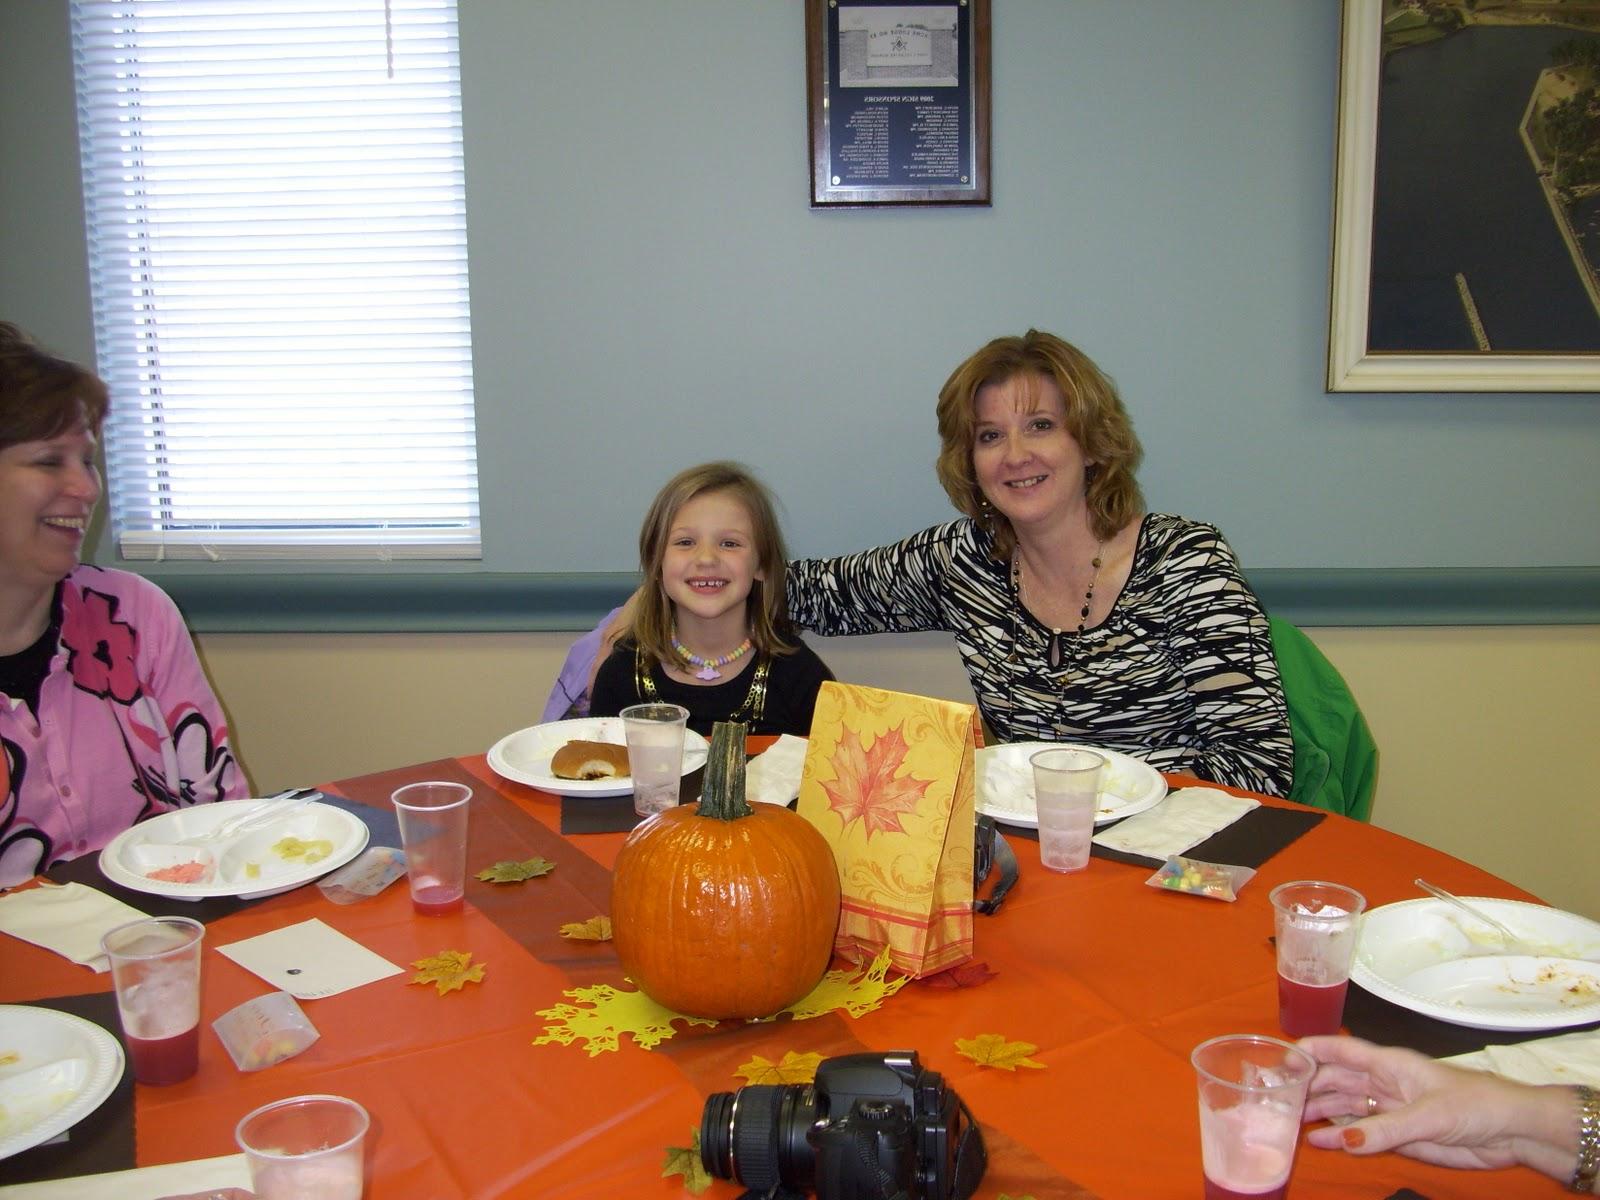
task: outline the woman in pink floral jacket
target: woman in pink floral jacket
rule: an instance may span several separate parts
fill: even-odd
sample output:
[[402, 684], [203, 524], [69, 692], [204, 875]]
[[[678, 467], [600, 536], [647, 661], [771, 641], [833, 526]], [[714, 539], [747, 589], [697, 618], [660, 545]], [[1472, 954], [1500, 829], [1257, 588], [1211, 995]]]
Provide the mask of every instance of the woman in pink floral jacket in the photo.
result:
[[98, 850], [132, 823], [173, 808], [248, 795], [249, 785], [231, 749], [225, 716], [199, 664], [191, 639], [174, 604], [157, 586], [136, 575], [79, 564], [79, 549], [102, 488], [94, 454], [107, 405], [106, 388], [90, 371], [42, 352], [14, 327], [0, 322], [0, 786], [0, 889], [21, 883], [52, 864]]

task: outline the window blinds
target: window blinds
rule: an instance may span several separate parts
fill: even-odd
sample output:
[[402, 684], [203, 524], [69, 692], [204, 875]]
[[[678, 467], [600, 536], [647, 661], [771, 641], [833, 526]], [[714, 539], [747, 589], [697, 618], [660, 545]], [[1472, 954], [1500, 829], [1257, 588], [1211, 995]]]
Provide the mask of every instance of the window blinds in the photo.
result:
[[73, 33], [98, 364], [114, 398], [106, 436], [113, 532], [124, 558], [476, 558], [480, 551], [466, 253], [459, 73], [455, 0], [72, 0]]

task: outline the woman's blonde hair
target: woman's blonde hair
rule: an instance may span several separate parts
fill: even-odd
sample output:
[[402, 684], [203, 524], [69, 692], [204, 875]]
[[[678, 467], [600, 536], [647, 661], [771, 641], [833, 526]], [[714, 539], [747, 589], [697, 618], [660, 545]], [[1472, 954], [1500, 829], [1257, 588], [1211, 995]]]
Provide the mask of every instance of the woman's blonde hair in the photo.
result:
[[1052, 334], [1030, 329], [1025, 335], [995, 338], [956, 368], [939, 393], [937, 411], [941, 448], [936, 464], [938, 478], [956, 508], [992, 531], [994, 558], [1009, 561], [1015, 547], [1016, 535], [1008, 519], [986, 504], [973, 469], [976, 394], [983, 387], [1030, 375], [1054, 381], [1065, 400], [1065, 425], [1087, 461], [1086, 496], [1093, 533], [1106, 541], [1143, 511], [1143, 498], [1134, 473], [1143, 452], [1114, 383], [1080, 350]]
[[726, 491], [744, 507], [751, 521], [758, 568], [764, 578], [755, 580], [746, 602], [746, 618], [752, 643], [759, 654], [791, 654], [798, 648], [784, 637], [789, 628], [785, 578], [787, 555], [771, 498], [765, 487], [742, 465], [731, 462], [713, 462], [686, 469], [674, 477], [659, 492], [645, 518], [640, 533], [639, 548], [643, 587], [630, 635], [646, 656], [669, 663], [677, 658], [671, 647], [674, 625], [673, 607], [662, 582], [662, 566], [673, 523], [684, 506], [700, 495]]

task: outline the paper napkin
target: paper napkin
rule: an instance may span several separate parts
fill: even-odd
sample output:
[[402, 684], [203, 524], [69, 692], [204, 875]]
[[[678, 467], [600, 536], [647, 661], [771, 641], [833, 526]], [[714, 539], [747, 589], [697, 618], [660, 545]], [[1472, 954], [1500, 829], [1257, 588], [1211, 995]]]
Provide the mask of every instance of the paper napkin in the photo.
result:
[[217, 948], [221, 953], [278, 988], [300, 999], [315, 999], [333, 995], [403, 972], [400, 968], [320, 920], [312, 919]]
[[1587, 1030], [1509, 1045], [1489, 1045], [1482, 1050], [1442, 1060], [1455, 1065], [1487, 1071], [1528, 1084], [1584, 1084], [1600, 1088], [1600, 1030]]
[[1233, 796], [1214, 788], [1192, 787], [1173, 790], [1155, 807], [1117, 823], [1093, 837], [1094, 843], [1109, 849], [1163, 861], [1169, 856], [1182, 854], [1259, 806], [1259, 801]]
[[251, 1180], [247, 1160], [242, 1153], [217, 1158], [165, 1164], [137, 1169], [0, 1187], [0, 1200], [128, 1200], [132, 1197], [172, 1197], [186, 1195], [250, 1195]]
[[748, 761], [746, 777], [746, 796], [749, 801], [786, 805], [799, 795], [808, 743], [807, 739], [786, 733], [760, 754]]
[[106, 972], [110, 966], [99, 945], [102, 934], [117, 926], [145, 918], [147, 914], [86, 885], [74, 882], [59, 886], [44, 884], [0, 897], [0, 930], [56, 953], [98, 972]]

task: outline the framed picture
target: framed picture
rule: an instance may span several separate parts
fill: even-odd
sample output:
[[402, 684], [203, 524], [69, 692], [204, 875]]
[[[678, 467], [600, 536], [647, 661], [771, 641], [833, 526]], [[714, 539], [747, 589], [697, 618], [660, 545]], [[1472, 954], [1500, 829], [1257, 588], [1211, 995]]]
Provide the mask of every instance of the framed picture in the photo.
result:
[[1586, 391], [1600, 389], [1600, 139], [1594, 88], [1600, 85], [1600, 16], [1537, 0], [1507, 0], [1493, 5], [1402, 0], [1344, 0], [1327, 386], [1329, 391]]
[[990, 201], [990, 0], [805, 0], [808, 108], [813, 208], [894, 205], [988, 205]]

